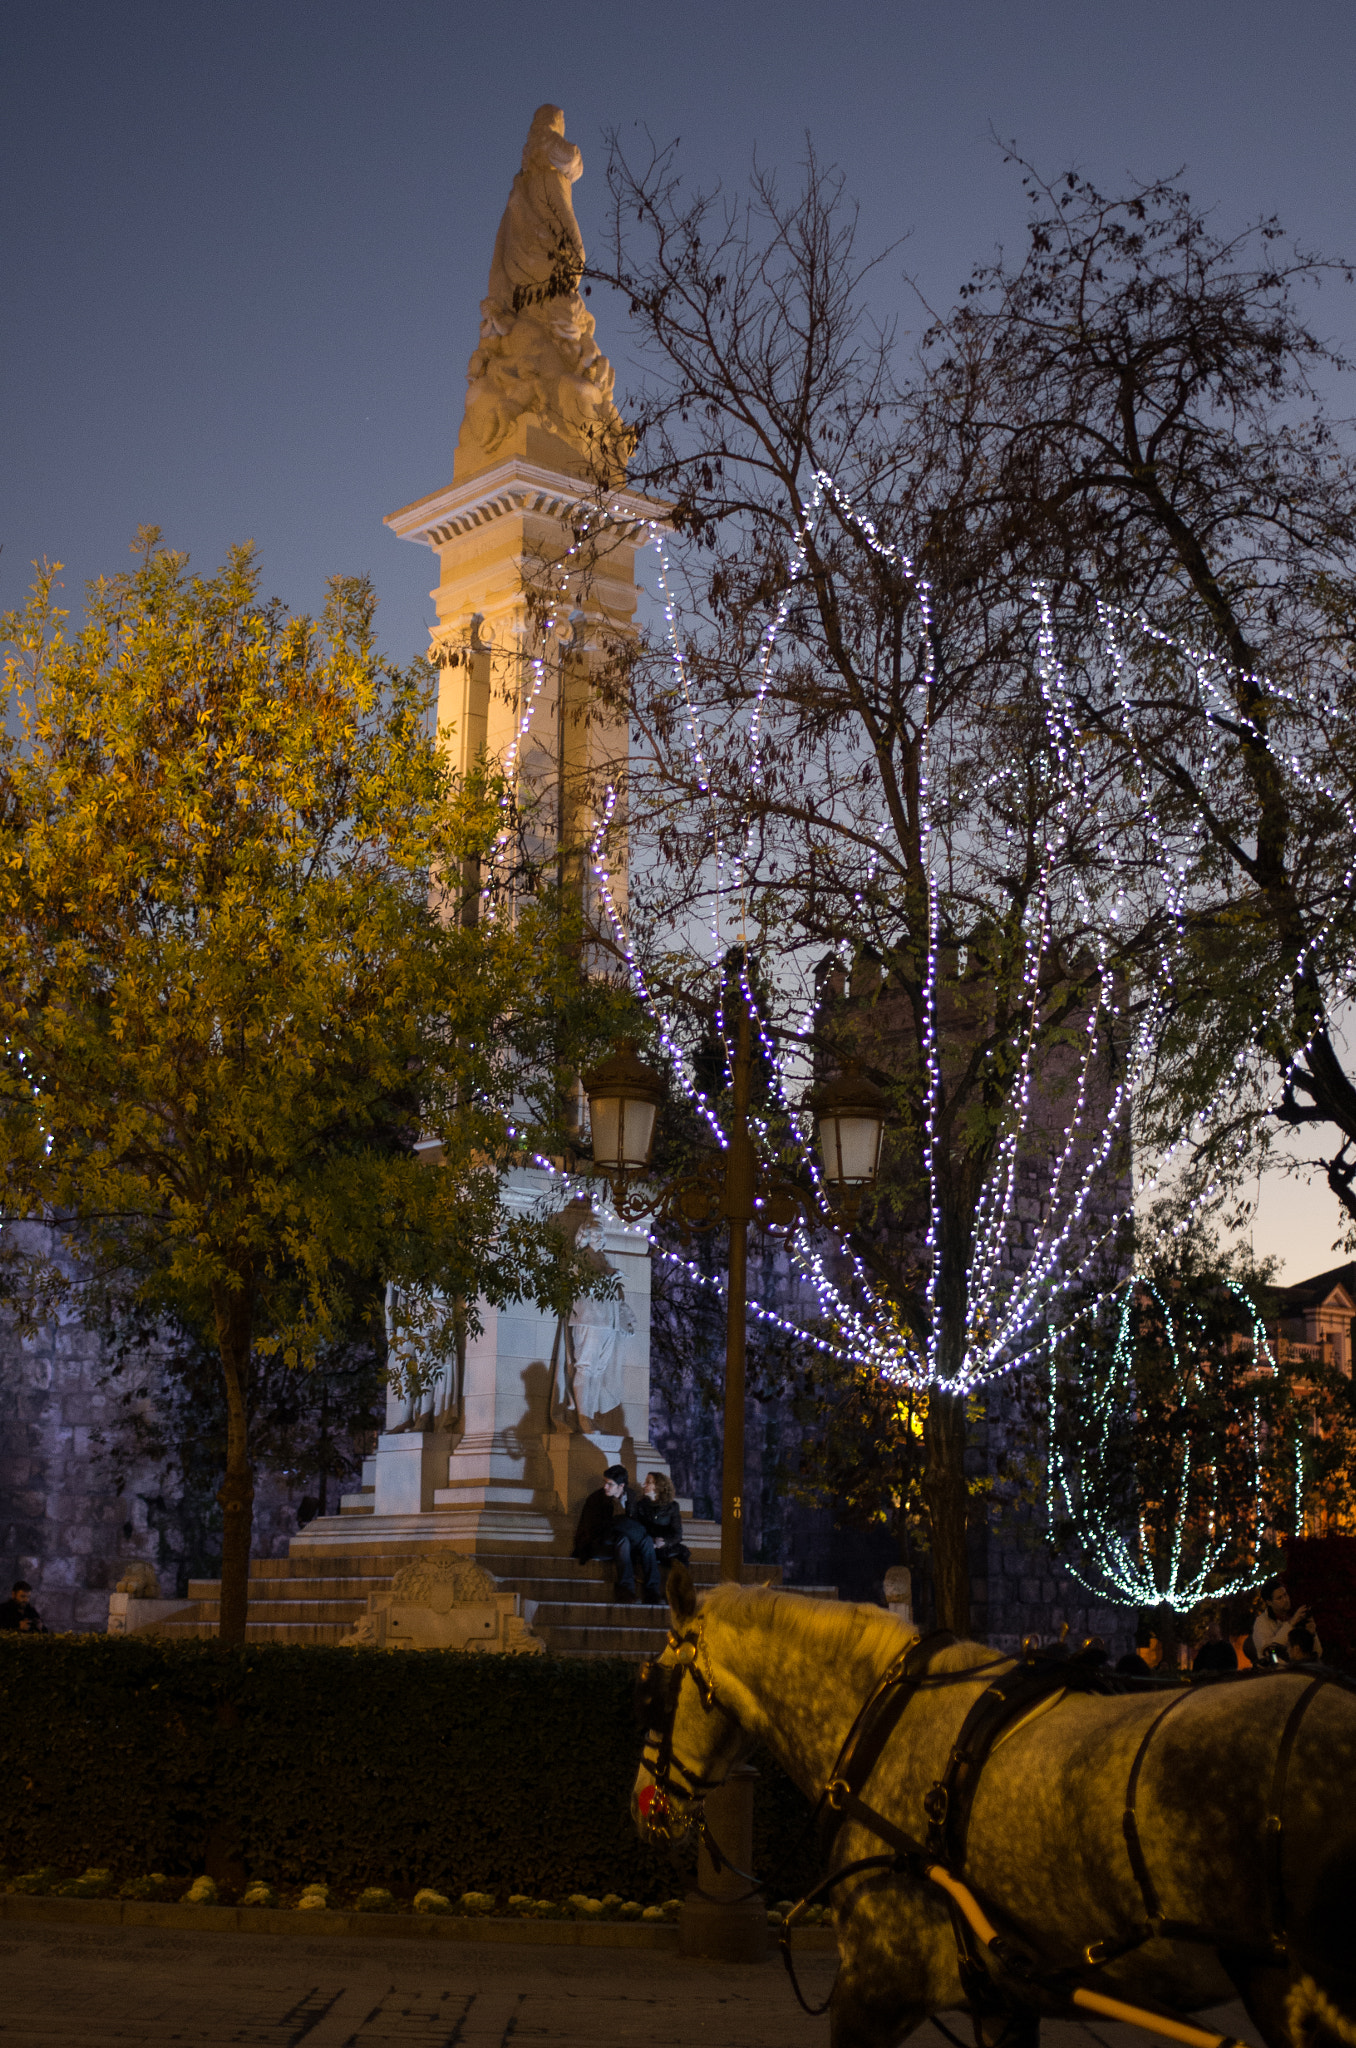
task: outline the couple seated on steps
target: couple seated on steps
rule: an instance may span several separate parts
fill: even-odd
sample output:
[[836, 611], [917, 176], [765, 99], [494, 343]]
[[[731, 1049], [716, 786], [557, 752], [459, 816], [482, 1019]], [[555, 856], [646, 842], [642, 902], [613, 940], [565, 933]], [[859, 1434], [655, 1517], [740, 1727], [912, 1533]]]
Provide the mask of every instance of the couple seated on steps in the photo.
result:
[[635, 1600], [642, 1581], [644, 1602], [658, 1605], [664, 1600], [662, 1577], [674, 1562], [689, 1563], [690, 1553], [681, 1540], [681, 1516], [671, 1481], [663, 1474], [649, 1473], [642, 1490], [635, 1489], [625, 1468], [617, 1464], [605, 1472], [602, 1486], [585, 1499], [576, 1530], [572, 1554], [579, 1563], [612, 1557], [616, 1568], [615, 1598], [622, 1602]]

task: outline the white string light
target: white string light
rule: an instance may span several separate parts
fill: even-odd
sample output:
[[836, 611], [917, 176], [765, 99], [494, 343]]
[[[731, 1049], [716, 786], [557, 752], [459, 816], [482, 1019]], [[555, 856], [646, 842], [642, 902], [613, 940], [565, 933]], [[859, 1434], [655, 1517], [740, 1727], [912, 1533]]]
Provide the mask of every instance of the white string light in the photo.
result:
[[[1090, 1370], [1087, 1346], [1083, 1346], [1075, 1379], [1085, 1448], [1069, 1454], [1060, 1444], [1056, 1413], [1059, 1391], [1057, 1348], [1053, 1335], [1049, 1347], [1049, 1445], [1047, 1457], [1047, 1513], [1051, 1526], [1067, 1518], [1082, 1553], [1069, 1569], [1096, 1596], [1144, 1608], [1165, 1605], [1176, 1613], [1188, 1614], [1207, 1598], [1222, 1600], [1254, 1590], [1263, 1578], [1263, 1453], [1265, 1430], [1256, 1395], [1249, 1418], [1236, 1410], [1233, 1426], [1250, 1428], [1256, 1474], [1250, 1559], [1230, 1563], [1237, 1539], [1230, 1530], [1216, 1535], [1216, 1484], [1213, 1474], [1205, 1481], [1211, 1504], [1205, 1509], [1191, 1495], [1192, 1440], [1185, 1433], [1166, 1555], [1156, 1555], [1144, 1517], [1136, 1517], [1132, 1534], [1085, 1501], [1098, 1470], [1115, 1463], [1128, 1431], [1133, 1430], [1136, 1401], [1134, 1323], [1140, 1297], [1150, 1294], [1163, 1316], [1168, 1346], [1176, 1364], [1181, 1407], [1188, 1406], [1205, 1347], [1203, 1329], [1179, 1328], [1172, 1305], [1151, 1281], [1138, 1276], [1124, 1284], [1110, 1372]], [[1252, 1323], [1253, 1360], [1256, 1371], [1275, 1373], [1275, 1361], [1256, 1305], [1241, 1287], [1230, 1281], [1229, 1289], [1247, 1309]], [[1183, 1564], [1188, 1534], [1194, 1538], [1192, 1561]]]
[[[783, 1038], [768, 1025], [748, 974], [749, 893], [762, 766], [762, 737], [776, 649], [826, 503], [913, 587], [924, 650], [916, 683], [921, 795], [920, 837], [926, 874], [928, 924], [920, 1025], [924, 1063], [922, 1139], [928, 1194], [926, 1301], [928, 1327], [921, 1345], [849, 1250], [842, 1252], [852, 1292], [845, 1292], [803, 1226], [789, 1238], [789, 1255], [853, 1362], [900, 1381], [962, 1394], [1042, 1357], [1053, 1309], [1075, 1319], [1093, 1314], [1118, 1283], [1096, 1275], [1116, 1262], [1118, 1237], [1135, 1204], [1162, 1187], [1195, 1134], [1210, 1126], [1247, 1062], [1242, 1052], [1192, 1126], [1145, 1171], [1128, 1173], [1128, 1193], [1106, 1203], [1136, 1092], [1146, 1074], [1173, 996], [1199, 833], [1186, 846], [1173, 844], [1157, 808], [1146, 802], [1139, 818], [1163, 876], [1162, 931], [1152, 977], [1138, 983], [1139, 1014], [1129, 1012], [1130, 985], [1117, 964], [1114, 940], [1132, 890], [1129, 864], [1089, 785], [1076, 706], [1059, 658], [1052, 607], [1041, 589], [1037, 670], [1044, 709], [1051, 797], [1039, 868], [1020, 935], [1018, 1016], [1008, 1043], [1017, 1068], [994, 1158], [975, 1205], [973, 1249], [965, 1277], [967, 1313], [959, 1366], [945, 1372], [940, 1308], [945, 1255], [939, 1139], [944, 1092], [940, 968], [942, 925], [930, 778], [932, 672], [929, 591], [904, 552], [884, 542], [827, 473], [819, 472], [802, 517], [782, 592], [760, 637], [747, 739], [750, 804], [736, 853], [727, 858], [722, 841], [706, 739], [680, 636], [667, 552], [658, 525], [651, 525], [673, 673], [682, 695], [694, 783], [710, 809], [713, 967], [741, 947], [740, 987], [789, 1133], [831, 1223], [807, 1119], [788, 1098], [786, 1048], [804, 1043], [817, 1005]], [[1072, 1079], [1072, 1108], [1042, 1185], [1042, 1224], [1019, 1270], [1012, 1271], [1016, 1210], [1031, 1157], [1032, 1114], [1039, 1091], [1042, 1039], [1042, 971], [1051, 951], [1056, 880], [1081, 912], [1081, 935], [1091, 955], [1087, 1010]], [[610, 789], [592, 839], [591, 863], [604, 913], [685, 1094], [723, 1147], [726, 1141], [716, 1110], [693, 1078], [672, 1017], [654, 1000], [610, 883], [605, 844], [617, 797]], [[1060, 861], [1079, 831], [1092, 832], [1103, 882], [1098, 899], [1074, 864]], [[1127, 1039], [1119, 1078], [1109, 1092], [1096, 1086], [1095, 1063], [1109, 1031]], [[1210, 715], [1218, 721], [1219, 664], [1196, 650], [1182, 650], [1195, 664]], [[1118, 682], [1127, 662], [1111, 626], [1121, 615], [1103, 611], [1107, 647]], [[1132, 759], [1151, 786], [1131, 717], [1121, 719]], [[1163, 1243], [1189, 1228], [1189, 1215], [1158, 1230]], [[1208, 1202], [1224, 1182], [1221, 1167], [1197, 1195]], [[986, 788], [999, 793], [1011, 770], [990, 775]], [[719, 995], [717, 1028], [729, 1051]], [[726, 906], [738, 906], [727, 939]]]

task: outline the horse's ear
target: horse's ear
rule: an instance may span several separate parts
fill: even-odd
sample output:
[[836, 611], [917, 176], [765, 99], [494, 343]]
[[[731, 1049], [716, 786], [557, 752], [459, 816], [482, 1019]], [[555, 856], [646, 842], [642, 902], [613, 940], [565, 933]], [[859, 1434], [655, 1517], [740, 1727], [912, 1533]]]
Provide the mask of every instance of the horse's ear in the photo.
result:
[[675, 1622], [681, 1623], [691, 1620], [697, 1612], [697, 1601], [695, 1588], [688, 1568], [681, 1563], [676, 1563], [669, 1572], [666, 1587], [671, 1612]]

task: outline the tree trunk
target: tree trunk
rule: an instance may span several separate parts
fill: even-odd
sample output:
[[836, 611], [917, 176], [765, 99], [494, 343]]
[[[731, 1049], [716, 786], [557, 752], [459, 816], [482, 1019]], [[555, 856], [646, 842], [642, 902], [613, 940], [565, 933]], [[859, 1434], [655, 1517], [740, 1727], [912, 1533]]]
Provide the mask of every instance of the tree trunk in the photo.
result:
[[1152, 1624], [1159, 1638], [1162, 1654], [1159, 1670], [1175, 1672], [1178, 1668], [1180, 1635], [1176, 1613], [1167, 1602], [1161, 1602], [1152, 1612]]
[[227, 1449], [225, 1474], [217, 1498], [223, 1512], [223, 1539], [218, 1640], [222, 1643], [244, 1644], [246, 1633], [254, 1487], [247, 1432], [247, 1394], [252, 1332], [251, 1298], [248, 1286], [233, 1294], [221, 1289], [214, 1301], [227, 1407]]
[[926, 1457], [925, 1493], [928, 1507], [932, 1546], [932, 1570], [937, 1625], [965, 1638], [970, 1631], [970, 1587], [967, 1548], [968, 1494], [964, 1465], [966, 1430], [966, 1396], [947, 1394], [935, 1389], [930, 1390], [924, 1428]]

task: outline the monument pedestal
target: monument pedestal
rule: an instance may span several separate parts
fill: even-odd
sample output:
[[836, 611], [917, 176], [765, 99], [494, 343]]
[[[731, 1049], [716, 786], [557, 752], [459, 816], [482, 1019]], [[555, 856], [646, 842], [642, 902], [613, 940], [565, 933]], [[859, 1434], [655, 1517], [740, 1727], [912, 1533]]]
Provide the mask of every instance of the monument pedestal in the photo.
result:
[[[341, 1527], [311, 1525], [297, 1543], [308, 1549], [318, 1542], [363, 1547], [380, 1533], [383, 1541], [433, 1543], [473, 1555], [568, 1549], [580, 1508], [610, 1465], [623, 1465], [639, 1486], [650, 1471], [668, 1471], [648, 1439], [650, 1258], [647, 1234], [604, 1215], [596, 1220], [594, 1242], [621, 1284], [609, 1341], [616, 1349], [606, 1386], [618, 1397], [602, 1416], [581, 1418], [574, 1408], [567, 1330], [528, 1301], [482, 1310], [482, 1331], [466, 1345], [463, 1386], [446, 1392], [444, 1411], [433, 1410], [432, 1427], [401, 1426], [401, 1398], [388, 1397], [388, 1426], [364, 1468], [363, 1492], [343, 1497]], [[519, 1171], [510, 1176], [505, 1205], [521, 1209], [553, 1200], [564, 1206], [558, 1183], [543, 1171]]]

